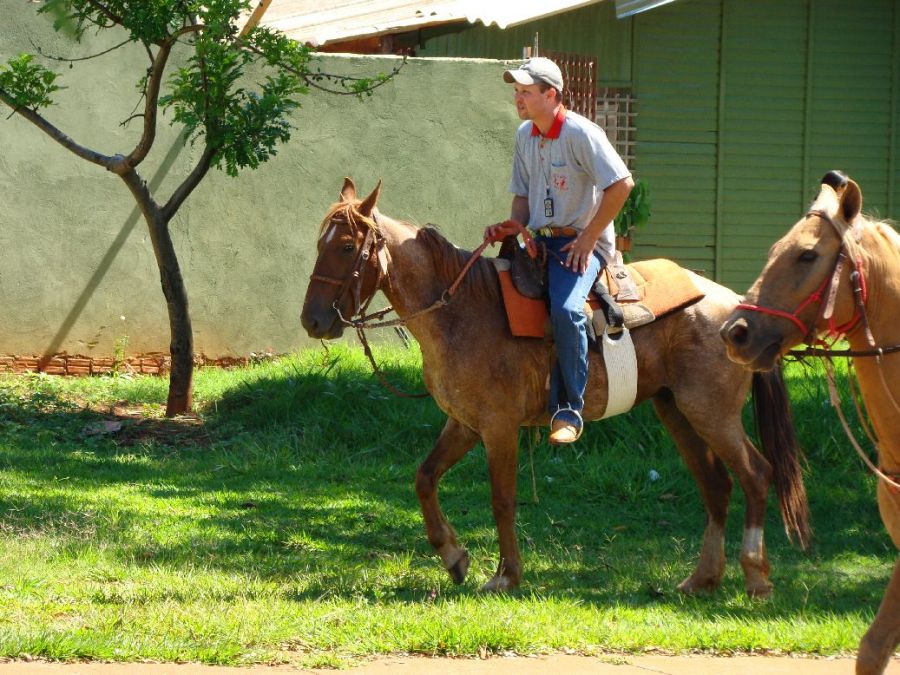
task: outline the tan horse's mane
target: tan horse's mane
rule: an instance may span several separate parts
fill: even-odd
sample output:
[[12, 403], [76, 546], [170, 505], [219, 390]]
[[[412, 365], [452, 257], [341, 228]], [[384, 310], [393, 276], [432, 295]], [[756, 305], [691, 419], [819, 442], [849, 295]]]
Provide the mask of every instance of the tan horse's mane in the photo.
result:
[[851, 225], [843, 226], [842, 240], [852, 256], [859, 257], [862, 252], [862, 247], [860, 239], [862, 233], [868, 230], [875, 235], [879, 235], [897, 250], [900, 251], [900, 236], [890, 221], [878, 219], [862, 212], [859, 219], [859, 229]]

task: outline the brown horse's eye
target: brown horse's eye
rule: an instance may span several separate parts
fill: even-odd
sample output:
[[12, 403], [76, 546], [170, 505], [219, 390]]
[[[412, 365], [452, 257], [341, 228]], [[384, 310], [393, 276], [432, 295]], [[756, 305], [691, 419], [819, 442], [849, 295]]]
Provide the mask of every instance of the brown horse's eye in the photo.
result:
[[355, 245], [352, 243], [345, 243], [342, 248], [344, 252], [351, 252], [355, 250]]
[[818, 255], [815, 250], [809, 249], [804, 251], [799, 255], [798, 259], [800, 262], [809, 263], [816, 261], [818, 259]]

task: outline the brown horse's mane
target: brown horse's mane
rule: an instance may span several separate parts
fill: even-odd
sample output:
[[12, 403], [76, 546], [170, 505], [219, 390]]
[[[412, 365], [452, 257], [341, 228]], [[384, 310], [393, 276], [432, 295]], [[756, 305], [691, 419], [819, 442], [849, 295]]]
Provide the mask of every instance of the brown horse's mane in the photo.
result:
[[[458, 248], [448, 240], [434, 226], [417, 229], [416, 239], [424, 245], [433, 261], [435, 273], [438, 279], [449, 286], [456, 280], [460, 272], [472, 256], [472, 252]], [[468, 271], [458, 289], [472, 294], [472, 299], [482, 299], [494, 302], [500, 302], [499, 285], [493, 272], [493, 264], [487, 259], [479, 258]]]
[[[459, 274], [472, 255], [470, 251], [460, 249], [450, 242], [433, 225], [421, 228], [404, 221], [395, 221], [416, 230], [416, 240], [424, 245], [434, 264], [434, 268], [437, 279], [449, 286], [456, 281]], [[459, 291], [471, 293], [473, 299], [483, 299], [494, 302], [500, 302], [499, 286], [492, 269], [493, 264], [485, 259], [478, 259], [467, 272], [459, 286]], [[358, 211], [359, 201], [340, 201], [331, 206], [319, 226], [319, 236], [322, 236], [330, 223], [337, 218], [345, 219], [354, 233], [366, 227], [380, 232], [378, 220], [374, 218], [365, 216]]]

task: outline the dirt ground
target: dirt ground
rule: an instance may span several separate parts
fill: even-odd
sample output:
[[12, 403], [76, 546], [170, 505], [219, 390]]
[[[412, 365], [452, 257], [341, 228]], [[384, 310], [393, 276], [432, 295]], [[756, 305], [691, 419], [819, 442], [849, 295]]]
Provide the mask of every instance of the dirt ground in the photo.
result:
[[[414, 657], [410, 656], [383, 657], [343, 671], [259, 666], [244, 668], [208, 666], [196, 664], [130, 664], [25, 662], [17, 661], [0, 663], [0, 675], [285, 675], [303, 673], [322, 675], [346, 674], [351, 675], [544, 675], [549, 674], [578, 675], [747, 675], [852, 675], [855, 671], [853, 658], [805, 658], [758, 656], [717, 657], [705, 656], [633, 656], [615, 655], [589, 657], [559, 654], [535, 657], [498, 657], [482, 660]], [[900, 675], [900, 658], [895, 657], [884, 675]]]

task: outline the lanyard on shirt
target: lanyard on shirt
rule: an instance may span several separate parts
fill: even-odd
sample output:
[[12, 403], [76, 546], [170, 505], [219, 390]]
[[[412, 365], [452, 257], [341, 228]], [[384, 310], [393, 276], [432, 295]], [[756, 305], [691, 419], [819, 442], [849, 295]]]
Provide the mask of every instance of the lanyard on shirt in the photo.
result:
[[[546, 191], [543, 203], [544, 207], [544, 214], [545, 218], [552, 218], [554, 214], [554, 201], [551, 195], [550, 189], [552, 170], [552, 144], [555, 139], [542, 138], [539, 143], [539, 157], [542, 165], [543, 175], [545, 178], [545, 185]], [[550, 143], [547, 149], [548, 159], [547, 167], [544, 166], [543, 155], [540, 151], [543, 147], [545, 143]]]

